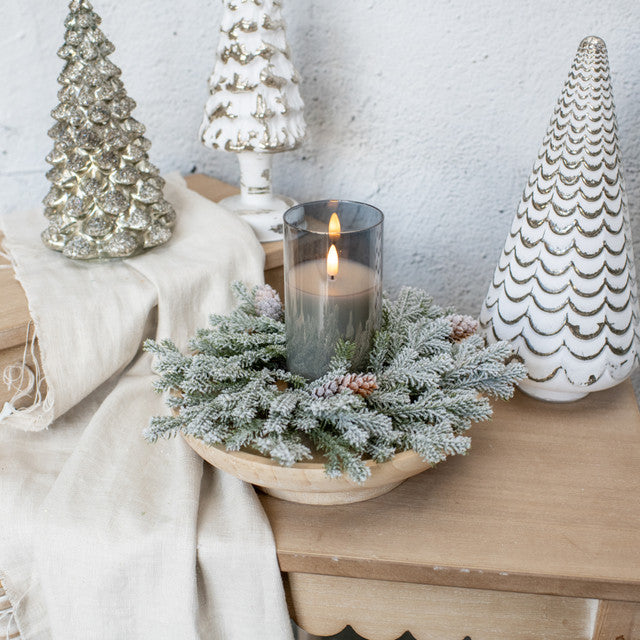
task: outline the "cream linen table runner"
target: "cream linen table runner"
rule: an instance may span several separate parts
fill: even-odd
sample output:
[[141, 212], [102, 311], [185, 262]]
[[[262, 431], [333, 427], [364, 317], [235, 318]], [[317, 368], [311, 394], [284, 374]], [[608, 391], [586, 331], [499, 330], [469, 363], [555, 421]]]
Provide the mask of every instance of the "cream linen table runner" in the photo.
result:
[[167, 413], [161, 398], [152, 391], [151, 357], [140, 349], [145, 337], [172, 337], [182, 348], [196, 328], [206, 325], [208, 314], [230, 312], [233, 302], [229, 286], [234, 279], [251, 284], [262, 282], [264, 255], [251, 230], [238, 218], [186, 188], [183, 178], [171, 175], [164, 192], [178, 213], [174, 237], [168, 244], [133, 259], [95, 264], [76, 263], [42, 247], [38, 235], [45, 222], [39, 209], [3, 217], [7, 249], [27, 295], [40, 346], [48, 393], [35, 409], [20, 413], [6, 406], [0, 426], [0, 579], [12, 604], [16, 623], [24, 640], [115, 638], [180, 640], [194, 638], [230, 640], [290, 639], [292, 635], [270, 527], [252, 487], [203, 463], [180, 438], [149, 445], [140, 435], [151, 416]]

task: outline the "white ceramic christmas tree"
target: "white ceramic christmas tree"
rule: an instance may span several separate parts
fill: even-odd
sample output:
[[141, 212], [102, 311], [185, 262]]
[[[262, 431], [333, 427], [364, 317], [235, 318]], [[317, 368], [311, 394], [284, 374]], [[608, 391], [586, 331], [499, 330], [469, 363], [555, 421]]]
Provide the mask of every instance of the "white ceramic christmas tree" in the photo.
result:
[[528, 394], [550, 401], [572, 401], [592, 392], [616, 385], [628, 376], [638, 360], [638, 308], [633, 251], [606, 47], [602, 39], [592, 36], [582, 40], [525, 190], [479, 318], [489, 341], [511, 340], [528, 369], [529, 377], [519, 385]]
[[271, 154], [294, 149], [302, 141], [305, 131], [303, 104], [299, 91], [299, 78], [290, 58], [281, 11], [281, 0], [223, 0], [224, 6], [216, 63], [209, 81], [210, 92], [200, 133], [203, 144], [209, 147], [238, 153], [241, 172], [241, 194], [224, 200], [220, 204], [244, 216], [254, 229], [261, 241], [282, 239], [282, 213], [296, 202], [289, 198], [273, 195], [271, 185]]

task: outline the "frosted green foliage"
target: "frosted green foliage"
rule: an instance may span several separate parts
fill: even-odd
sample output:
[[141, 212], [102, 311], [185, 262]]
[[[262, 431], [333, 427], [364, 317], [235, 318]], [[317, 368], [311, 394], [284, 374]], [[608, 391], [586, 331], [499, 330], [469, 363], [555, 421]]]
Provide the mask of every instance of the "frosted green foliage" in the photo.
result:
[[[471, 439], [465, 434], [472, 423], [488, 419], [493, 411], [487, 395], [505, 399], [513, 395], [513, 385], [527, 374], [522, 364], [513, 360], [511, 347], [502, 341], [487, 347], [483, 338], [475, 334], [456, 343], [452, 339], [451, 309], [442, 310], [422, 291], [405, 287], [395, 301], [384, 299], [382, 324], [374, 339], [366, 372], [378, 385], [366, 397], [335, 381], [350, 373], [355, 350], [354, 344], [340, 342], [326, 374], [313, 382], [286, 371], [286, 343], [284, 323], [263, 300], [272, 298], [261, 286], [250, 290], [239, 284], [233, 285], [239, 305], [229, 316], [211, 315], [209, 328], [199, 330], [190, 342], [191, 355], [183, 355], [170, 340], [148, 341], [144, 347], [155, 355], [156, 390], [166, 393], [167, 404], [177, 415], [153, 418], [144, 435], [150, 441], [184, 432], [211, 444], [222, 444], [229, 450], [251, 448], [287, 466], [310, 457], [314, 449], [324, 455], [328, 476], [345, 474], [362, 483], [370, 474], [366, 460], [385, 461], [397, 453], [412, 448], [433, 466], [450, 455], [467, 453]], [[324, 386], [333, 390], [333, 395], [317, 396], [317, 390]]]

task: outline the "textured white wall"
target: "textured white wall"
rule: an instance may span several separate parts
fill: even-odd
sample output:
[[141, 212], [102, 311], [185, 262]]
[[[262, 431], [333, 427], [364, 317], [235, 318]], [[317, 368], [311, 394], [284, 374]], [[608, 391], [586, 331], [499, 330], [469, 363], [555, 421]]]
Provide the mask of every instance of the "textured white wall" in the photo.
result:
[[[275, 188], [300, 200], [333, 197], [370, 201], [386, 213], [385, 280], [391, 290], [404, 283], [427, 287], [439, 301], [455, 303], [461, 310], [477, 314], [526, 180], [579, 41], [588, 34], [601, 35], [608, 45], [635, 237], [640, 242], [640, 64], [640, 1], [627, 0], [605, 3], [594, 0], [483, 1], [335, 0], [284, 0], [284, 9], [294, 61], [303, 78], [302, 94], [307, 106], [308, 140], [298, 151], [275, 157]], [[232, 182], [239, 178], [235, 156], [202, 148], [197, 139], [208, 74], [212, 68], [221, 4], [214, 0], [94, 0], [105, 31], [117, 47], [111, 59], [122, 68], [126, 88], [139, 105], [133, 115], [146, 124], [153, 146], [150, 158], [164, 170], [202, 171]], [[3, 1], [0, 25], [0, 189], [3, 210], [38, 202], [47, 191], [44, 158], [52, 145], [45, 133], [51, 124], [49, 112], [56, 103], [57, 77], [63, 62], [54, 55], [63, 38], [66, 0]]]

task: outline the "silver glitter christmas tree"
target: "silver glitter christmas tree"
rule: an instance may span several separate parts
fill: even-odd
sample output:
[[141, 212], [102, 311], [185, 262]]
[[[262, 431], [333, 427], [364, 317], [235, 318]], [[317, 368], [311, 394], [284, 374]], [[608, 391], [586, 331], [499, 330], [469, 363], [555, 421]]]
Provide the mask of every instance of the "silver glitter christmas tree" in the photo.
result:
[[170, 240], [175, 216], [173, 208], [163, 197], [162, 189], [164, 182], [157, 169], [147, 158], [151, 143], [144, 137], [145, 127], [131, 116], [135, 103], [127, 94], [120, 78], [121, 70], [108, 59], [115, 48], [98, 27], [101, 20], [87, 0], [72, 0], [66, 23], [65, 43], [57, 53], [66, 63], [58, 79], [62, 87], [58, 93], [60, 102], [51, 114], [57, 122], [48, 133], [55, 141], [53, 151], [45, 158], [54, 167], [46, 174], [52, 185], [44, 201], [49, 227], [41, 234], [44, 244], [72, 259], [125, 258]]

